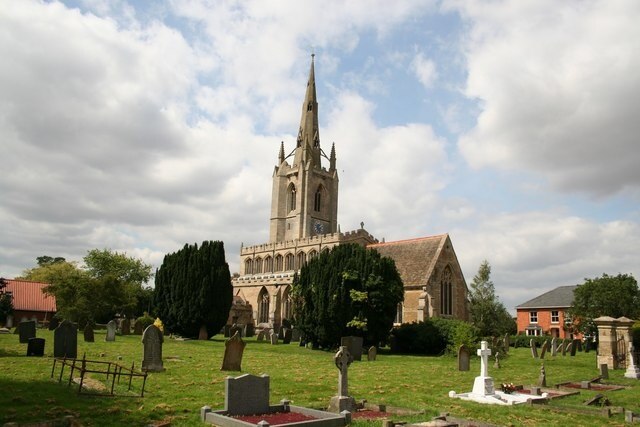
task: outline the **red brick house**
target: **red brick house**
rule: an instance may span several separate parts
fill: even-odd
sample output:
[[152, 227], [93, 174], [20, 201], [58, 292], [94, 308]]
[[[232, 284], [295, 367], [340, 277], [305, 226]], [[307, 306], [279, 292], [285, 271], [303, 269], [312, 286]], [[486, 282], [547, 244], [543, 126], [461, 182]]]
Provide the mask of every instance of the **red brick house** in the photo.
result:
[[[13, 310], [12, 320], [13, 326], [24, 320], [36, 320], [40, 323], [45, 323], [49, 321], [57, 311], [55, 297], [44, 293], [43, 288], [49, 285], [45, 283], [22, 280], [5, 279], [7, 283], [5, 291], [10, 292], [12, 296]], [[8, 321], [6, 326], [11, 326]]]
[[567, 312], [569, 308], [573, 305], [573, 291], [577, 288], [577, 284], [572, 286], [563, 286], [556, 288], [517, 306], [516, 305], [517, 317], [517, 326], [518, 334], [524, 334], [533, 336], [546, 335], [563, 339], [568, 338], [577, 338], [568, 327], [570, 323]]

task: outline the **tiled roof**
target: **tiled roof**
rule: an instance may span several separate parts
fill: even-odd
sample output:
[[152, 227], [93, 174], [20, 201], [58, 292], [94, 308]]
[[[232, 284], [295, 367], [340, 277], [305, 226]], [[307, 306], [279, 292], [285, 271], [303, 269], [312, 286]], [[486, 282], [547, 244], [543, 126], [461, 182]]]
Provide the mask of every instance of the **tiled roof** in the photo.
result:
[[14, 310], [32, 311], [53, 312], [57, 312], [55, 296], [44, 294], [43, 289], [49, 284], [22, 280], [4, 279], [8, 282], [5, 291], [12, 292], [13, 300], [13, 306]]
[[556, 288], [517, 306], [516, 309], [521, 308], [567, 308], [572, 306], [574, 298], [573, 292], [577, 287], [577, 285], [573, 285], [569, 286], [563, 286]]
[[432, 236], [392, 242], [388, 242], [369, 245], [367, 247], [377, 250], [381, 255], [393, 258], [405, 286], [425, 286], [434, 268], [439, 254], [448, 238], [447, 234]]

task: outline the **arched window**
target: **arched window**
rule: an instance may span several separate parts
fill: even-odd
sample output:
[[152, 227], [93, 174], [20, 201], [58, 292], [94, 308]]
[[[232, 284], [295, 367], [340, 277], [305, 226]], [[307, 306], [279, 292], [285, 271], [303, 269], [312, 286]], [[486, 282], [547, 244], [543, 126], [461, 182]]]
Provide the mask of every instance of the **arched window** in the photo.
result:
[[318, 187], [315, 193], [314, 202], [314, 211], [319, 212], [321, 211], [322, 195], [323, 191], [322, 186], [318, 186]]
[[278, 271], [283, 271], [283, 259], [282, 255], [278, 254], [275, 259], [275, 267], [274, 271], [280, 272]]
[[301, 251], [297, 255], [297, 264], [298, 269], [302, 268], [303, 265], [306, 264], [306, 258], [307, 258], [305, 253]]
[[293, 211], [296, 210], [296, 188], [294, 184], [290, 184], [288, 190], [288, 203], [289, 211]]
[[266, 288], [263, 287], [258, 297], [258, 323], [269, 323], [269, 312], [270, 298]]
[[255, 274], [258, 274], [263, 273], [263, 262], [262, 258], [259, 257], [255, 259], [254, 264], [254, 270]]
[[265, 259], [264, 264], [264, 272], [266, 273], [273, 272], [273, 259], [271, 256], [267, 256]]
[[282, 318], [285, 319], [291, 319], [292, 313], [292, 299], [291, 295], [289, 291], [291, 287], [287, 287], [283, 293], [282, 304]]
[[293, 270], [295, 269], [294, 260], [294, 255], [290, 253], [288, 253], [285, 258], [285, 271]]
[[452, 277], [451, 270], [448, 265], [443, 271], [442, 278], [440, 286], [441, 298], [441, 305], [440, 309], [442, 315], [452, 315], [453, 313], [452, 306], [453, 308], [452, 281]]
[[249, 258], [245, 260], [245, 274], [253, 274], [253, 263], [251, 258]]
[[328, 247], [324, 247], [322, 250], [322, 252], [323, 254], [328, 253], [329, 253], [330, 249]]
[[314, 249], [313, 249], [308, 253], [307, 257], [309, 261], [310, 261], [318, 255], [317, 251]]

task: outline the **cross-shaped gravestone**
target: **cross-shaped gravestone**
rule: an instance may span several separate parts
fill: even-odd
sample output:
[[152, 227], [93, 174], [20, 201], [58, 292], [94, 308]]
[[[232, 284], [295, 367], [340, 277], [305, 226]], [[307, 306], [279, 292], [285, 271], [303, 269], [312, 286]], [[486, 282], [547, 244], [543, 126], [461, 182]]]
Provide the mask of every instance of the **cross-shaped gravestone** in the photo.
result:
[[481, 348], [477, 350], [477, 355], [481, 357], [481, 376], [488, 377], [488, 358], [491, 354], [491, 350], [488, 346], [486, 341], [481, 341]]
[[477, 396], [495, 395], [495, 391], [492, 377], [488, 377], [488, 359], [492, 352], [486, 341], [481, 341], [481, 348], [477, 350], [477, 354], [481, 359], [481, 367], [479, 376], [475, 378], [472, 393]]
[[348, 396], [348, 367], [353, 361], [353, 357], [348, 350], [347, 346], [340, 346], [339, 350], [334, 357], [334, 363], [339, 370], [338, 381], [338, 394], [330, 399], [329, 412], [340, 413], [345, 410], [352, 412], [356, 410], [355, 398]]

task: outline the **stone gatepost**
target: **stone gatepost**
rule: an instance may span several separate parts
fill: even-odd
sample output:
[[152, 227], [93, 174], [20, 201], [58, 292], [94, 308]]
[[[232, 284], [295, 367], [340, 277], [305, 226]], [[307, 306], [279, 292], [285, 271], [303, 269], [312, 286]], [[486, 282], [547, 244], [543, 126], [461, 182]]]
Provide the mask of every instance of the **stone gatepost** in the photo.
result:
[[615, 357], [617, 342], [617, 335], [616, 330], [617, 320], [608, 316], [604, 316], [594, 319], [596, 326], [597, 324], [599, 341], [598, 348], [597, 365], [607, 364], [609, 369], [615, 369], [618, 367]]

